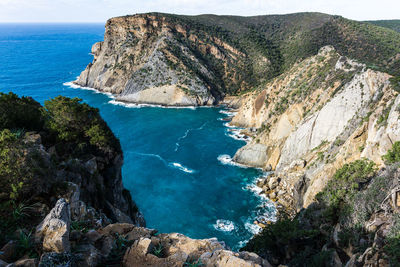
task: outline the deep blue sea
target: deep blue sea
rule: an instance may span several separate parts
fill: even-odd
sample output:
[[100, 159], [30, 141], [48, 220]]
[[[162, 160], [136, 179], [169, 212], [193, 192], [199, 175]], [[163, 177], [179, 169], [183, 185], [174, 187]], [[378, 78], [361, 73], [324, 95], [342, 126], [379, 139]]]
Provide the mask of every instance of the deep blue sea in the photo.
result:
[[104, 25], [98, 24], [0, 24], [0, 92], [12, 91], [19, 95], [31, 96], [42, 104], [47, 99], [60, 95], [81, 98], [85, 102], [100, 109], [101, 114], [121, 142], [124, 154], [123, 177], [124, 184], [131, 192], [133, 198], [144, 214], [148, 227], [157, 229], [161, 232], [179, 232], [194, 238], [204, 238], [215, 237], [226, 242], [232, 249], [237, 249], [258, 230], [252, 222], [259, 216], [272, 214], [274, 209], [270, 206], [262, 205], [264, 201], [248, 188], [263, 173], [259, 170], [229, 165], [229, 157], [246, 142], [233, 139], [229, 130], [221, 119], [227, 116], [218, 108], [181, 109], [150, 107], [128, 107], [112, 104], [109, 96], [90, 90], [68, 87], [65, 83], [74, 80], [92, 59], [90, 52], [92, 44], [103, 39]]

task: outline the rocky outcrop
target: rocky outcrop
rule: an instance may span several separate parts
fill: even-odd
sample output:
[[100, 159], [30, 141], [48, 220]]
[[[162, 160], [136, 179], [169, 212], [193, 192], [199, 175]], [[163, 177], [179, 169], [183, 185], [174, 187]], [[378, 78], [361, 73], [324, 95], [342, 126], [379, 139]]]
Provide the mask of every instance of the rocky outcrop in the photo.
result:
[[[267, 267], [272, 266], [264, 259], [260, 258], [257, 254], [246, 252], [235, 253], [226, 249], [224, 243], [219, 241], [215, 238], [196, 240], [177, 233], [165, 234], [157, 234], [156, 230], [136, 226], [132, 224], [125, 223], [109, 224], [104, 227], [89, 229], [76, 229], [70, 230], [69, 205], [64, 199], [60, 199], [42, 223], [37, 226], [36, 237], [39, 243], [43, 241], [43, 253], [40, 259], [39, 266], [55, 266], [61, 264], [65, 266], [101, 266], [114, 264], [131, 267], [138, 266], [164, 266], [169, 267], [186, 266], [190, 264], [197, 264], [210, 267], [218, 266], [223, 267], [237, 266], [250, 267]], [[99, 218], [91, 218], [96, 221]]]
[[238, 150], [233, 159], [235, 162], [256, 167], [264, 167], [266, 162], [267, 162], [267, 148], [265, 145], [261, 144], [249, 144], [239, 149], [241, 150]]
[[[233, 118], [231, 124], [258, 130], [252, 132], [252, 141], [237, 151], [234, 160], [241, 164], [268, 169], [272, 167], [275, 173], [259, 182], [264, 194], [276, 200], [280, 204], [295, 211], [312, 203], [316, 194], [323, 189], [336, 170], [348, 162], [365, 157], [374, 161], [379, 165], [383, 164], [381, 157], [396, 141], [400, 140], [398, 104], [399, 98], [390, 83], [388, 74], [371, 70], [364, 65], [339, 55], [332, 46], [321, 48], [318, 54], [299, 63], [283, 74], [255, 92], [243, 96], [237, 113]], [[268, 181], [272, 179], [280, 181], [278, 185], [271, 188]]]
[[[115, 98], [120, 101], [139, 103], [182, 106], [193, 105], [213, 105], [223, 100], [226, 95], [236, 95], [264, 84], [291, 67], [297, 62], [316, 54], [319, 48], [332, 44], [344, 55], [371, 63], [384, 69], [390, 69], [394, 74], [397, 70], [399, 48], [388, 45], [399, 40], [399, 36], [386, 33], [382, 28], [346, 20], [340, 17], [317, 13], [304, 13], [279, 16], [266, 16], [244, 17], [204, 15], [198, 16], [186, 16], [156, 13], [148, 13], [112, 18], [106, 22], [104, 41], [93, 45], [92, 52], [94, 59], [85, 69], [74, 83], [114, 94]], [[338, 62], [337, 67], [342, 69], [348, 65], [351, 72], [354, 67], [349, 60], [346, 64]], [[388, 62], [395, 68], [387, 68]], [[260, 96], [258, 103], [263, 102]]]
[[[172, 22], [165, 18], [152, 15], [135, 15], [137, 16], [113, 18], [107, 22], [104, 42], [93, 44], [92, 52], [94, 56], [94, 60], [79, 77], [75, 82], [79, 85], [95, 88], [105, 92], [110, 92], [116, 95], [116, 100], [127, 102], [181, 106], [212, 105], [220, 96], [217, 91], [211, 91], [209, 82], [215, 79], [214, 75], [203, 62], [199, 61], [191, 49], [177, 39], [176, 32], [186, 35], [190, 33], [178, 24]], [[191, 61], [190, 65], [181, 61], [184, 59]], [[194, 35], [189, 38], [196, 38]], [[197, 75], [192, 74], [197, 71]]]
[[37, 226], [35, 236], [37, 244], [42, 241], [43, 250], [52, 252], [61, 253], [70, 251], [70, 246], [69, 239], [71, 219], [70, 212], [70, 208], [68, 203], [63, 199], [59, 199], [55, 206], [41, 223]]

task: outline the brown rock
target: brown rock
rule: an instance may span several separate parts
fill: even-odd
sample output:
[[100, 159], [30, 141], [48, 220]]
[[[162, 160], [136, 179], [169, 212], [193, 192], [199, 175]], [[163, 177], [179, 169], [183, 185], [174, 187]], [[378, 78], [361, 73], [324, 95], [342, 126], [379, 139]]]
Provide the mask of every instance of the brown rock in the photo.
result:
[[8, 266], [13, 267], [36, 267], [38, 264], [38, 260], [36, 259], [22, 259], [15, 262]]
[[13, 258], [16, 254], [17, 250], [17, 241], [12, 240], [10, 241], [2, 247], [0, 257], [0, 259], [5, 261], [7, 262], [11, 262]]

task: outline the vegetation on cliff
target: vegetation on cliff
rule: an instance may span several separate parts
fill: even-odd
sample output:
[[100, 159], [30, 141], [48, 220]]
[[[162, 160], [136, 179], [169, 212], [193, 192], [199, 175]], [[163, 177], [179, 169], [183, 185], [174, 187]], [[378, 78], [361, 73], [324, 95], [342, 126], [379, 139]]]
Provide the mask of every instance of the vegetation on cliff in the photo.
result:
[[[164, 91], [167, 84], [181, 89], [188, 96], [197, 98], [198, 104], [208, 104], [212, 102], [207, 96], [211, 94], [215, 104], [226, 95], [236, 95], [259, 87], [288, 70], [295, 64], [317, 53], [321, 47], [331, 45], [342, 55], [366, 64], [371, 68], [386, 72], [396, 76], [400, 76], [400, 46], [400, 33], [393, 30], [368, 23], [349, 20], [342, 17], [318, 13], [300, 13], [284, 15], [275, 15], [248, 17], [205, 15], [191, 16], [157, 13], [148, 13], [109, 19], [106, 25], [105, 41], [93, 46], [95, 58], [75, 83], [122, 95], [120, 100], [129, 101], [155, 102], [160, 100], [137, 95], [141, 91], [151, 88], [158, 88]], [[135, 95], [131, 100], [127, 95]]]
[[400, 20], [380, 20], [376, 21], [367, 21], [365, 22], [370, 23], [379, 26], [387, 28], [394, 30], [398, 32], [400, 32]]
[[[122, 162], [122, 153], [119, 141], [113, 134], [105, 122], [100, 116], [98, 109], [93, 108], [76, 98], [72, 99], [60, 96], [46, 102], [43, 107], [30, 97], [19, 97], [13, 93], [5, 94], [0, 92], [0, 248], [10, 240], [16, 240], [27, 248], [19, 250], [22, 254], [26, 253], [38, 256], [41, 248], [34, 247], [31, 234], [35, 231], [34, 227], [40, 222], [60, 197], [74, 199], [76, 206], [81, 199], [87, 204], [79, 204], [81, 209], [91, 209], [87, 205], [95, 208], [104, 215], [102, 221], [122, 221], [140, 224], [137, 218], [137, 208], [131, 200], [129, 192], [123, 189], [120, 173]], [[76, 225], [85, 224], [87, 217], [78, 215], [75, 211], [73, 218]], [[11, 257], [12, 260], [24, 255], [18, 254]]]
[[396, 267], [400, 259], [400, 227], [399, 206], [393, 198], [398, 190], [400, 174], [399, 170], [400, 158], [399, 150], [400, 142], [396, 142], [391, 150], [383, 157], [389, 164], [378, 172], [374, 162], [364, 159], [358, 160], [345, 165], [336, 172], [323, 191], [317, 195], [315, 203], [297, 213], [294, 218], [287, 218], [283, 216], [276, 224], [267, 225], [260, 234], [256, 236], [242, 249], [255, 252], [267, 258], [270, 262], [275, 264], [284, 262], [290, 266], [315, 266], [344, 264], [352, 260], [353, 264], [367, 264], [380, 260], [380, 264], [389, 264]]

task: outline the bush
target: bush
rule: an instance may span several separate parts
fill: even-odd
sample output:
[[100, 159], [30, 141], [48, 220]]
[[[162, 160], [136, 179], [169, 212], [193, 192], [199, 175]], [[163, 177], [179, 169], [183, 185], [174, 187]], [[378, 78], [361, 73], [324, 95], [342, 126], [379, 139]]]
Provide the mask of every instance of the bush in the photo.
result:
[[241, 250], [251, 251], [263, 256], [266, 256], [271, 254], [281, 259], [285, 259], [286, 257], [287, 250], [298, 252], [302, 251], [307, 245], [311, 248], [318, 247], [320, 242], [324, 242], [325, 239], [320, 237], [320, 231], [313, 229], [305, 229], [299, 222], [296, 217], [295, 219], [282, 219], [273, 224], [266, 226], [261, 233], [253, 237]]
[[23, 146], [18, 138], [16, 134], [7, 129], [0, 131], [0, 195], [7, 195], [9, 199], [13, 201], [19, 199], [22, 189], [26, 183], [30, 180], [31, 175], [28, 171], [28, 167], [25, 160]]
[[73, 99], [61, 96], [59, 96], [51, 100], [45, 101], [44, 112], [46, 121], [45, 126], [50, 132], [56, 135], [56, 139], [75, 144], [78, 149], [84, 149], [89, 144], [98, 149], [105, 151], [116, 150], [121, 151], [120, 145], [118, 140], [111, 131], [104, 120], [101, 117], [97, 108], [94, 108], [85, 103], [81, 103], [82, 100], [78, 98], [73, 98]]
[[400, 142], [398, 141], [394, 143], [391, 150], [388, 151], [382, 158], [385, 162], [387, 164], [391, 164], [395, 163], [400, 162]]
[[9, 94], [0, 93], [0, 129], [22, 129], [38, 131], [42, 129], [43, 125], [43, 118], [41, 112], [41, 105], [30, 97], [23, 97], [19, 98], [16, 94], [10, 92]]
[[393, 177], [389, 171], [389, 175], [381, 176], [374, 177], [371, 182], [366, 189], [356, 193], [353, 200], [351, 204], [352, 216], [350, 217], [351, 221], [350, 224], [363, 225], [368, 220], [373, 213], [378, 211], [381, 207], [381, 203], [386, 197], [395, 179]]
[[325, 202], [328, 206], [337, 207], [343, 202], [349, 202], [357, 191], [360, 190], [362, 185], [369, 181], [376, 170], [376, 166], [374, 162], [366, 159], [360, 159], [362, 160], [357, 160], [351, 163], [346, 164], [341, 168], [337, 170], [333, 177], [328, 183], [326, 187], [322, 192], [317, 195], [317, 199]]

